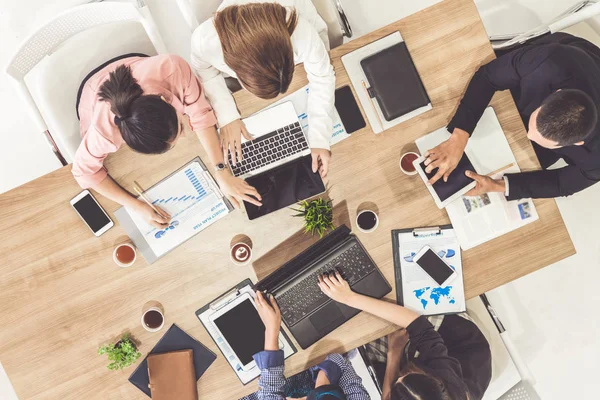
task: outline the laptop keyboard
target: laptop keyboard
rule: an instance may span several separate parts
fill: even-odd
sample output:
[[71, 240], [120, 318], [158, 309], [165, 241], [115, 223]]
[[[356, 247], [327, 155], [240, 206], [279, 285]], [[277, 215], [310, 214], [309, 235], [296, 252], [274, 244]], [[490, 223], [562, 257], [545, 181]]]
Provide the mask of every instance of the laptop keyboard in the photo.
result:
[[310, 274], [299, 281], [282, 295], [277, 297], [277, 301], [281, 311], [282, 317], [288, 326], [292, 326], [329, 300], [327, 296], [322, 293], [318, 285], [318, 276], [322, 274], [337, 271], [347, 280], [350, 286], [352, 286], [377, 268], [364, 251], [358, 244], [354, 244], [342, 253]]
[[242, 149], [243, 159], [234, 166], [232, 161], [231, 152], [229, 155], [229, 162], [234, 176], [240, 176], [282, 159], [301, 152], [309, 148], [299, 123], [289, 125], [253, 140], [242, 144]]

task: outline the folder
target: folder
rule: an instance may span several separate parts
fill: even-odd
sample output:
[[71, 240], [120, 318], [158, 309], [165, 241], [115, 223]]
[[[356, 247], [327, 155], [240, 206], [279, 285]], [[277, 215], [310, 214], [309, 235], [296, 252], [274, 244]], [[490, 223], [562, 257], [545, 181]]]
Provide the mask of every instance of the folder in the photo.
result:
[[153, 400], [168, 400], [172, 399], [185, 400], [197, 400], [198, 396], [196, 384], [193, 354], [193, 350], [189, 349], [165, 353], [149, 355], [147, 359], [148, 366], [149, 386]]

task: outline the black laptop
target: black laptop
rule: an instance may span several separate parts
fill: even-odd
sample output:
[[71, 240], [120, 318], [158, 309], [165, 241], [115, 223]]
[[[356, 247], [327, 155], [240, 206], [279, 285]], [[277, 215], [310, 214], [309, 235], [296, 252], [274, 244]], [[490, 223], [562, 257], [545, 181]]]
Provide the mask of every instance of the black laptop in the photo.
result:
[[303, 350], [307, 348], [357, 314], [358, 310], [336, 302], [322, 293], [317, 283], [320, 274], [337, 271], [347, 280], [353, 291], [376, 298], [381, 298], [390, 292], [391, 288], [372, 259], [359, 241], [346, 226], [342, 225], [256, 284], [256, 289], [273, 295], [279, 305], [284, 322]]

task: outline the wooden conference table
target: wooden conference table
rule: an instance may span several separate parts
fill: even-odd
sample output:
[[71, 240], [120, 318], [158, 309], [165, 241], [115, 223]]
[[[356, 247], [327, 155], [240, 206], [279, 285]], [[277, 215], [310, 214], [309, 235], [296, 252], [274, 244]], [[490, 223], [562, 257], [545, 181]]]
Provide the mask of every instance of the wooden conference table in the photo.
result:
[[[144, 395], [126, 380], [134, 367], [118, 373], [106, 370], [107, 359], [96, 354], [99, 345], [113, 341], [126, 330], [141, 342], [139, 349], [145, 355], [166, 331], [147, 333], [139, 323], [143, 305], [150, 300], [161, 302], [166, 312], [166, 327], [175, 323], [218, 354], [217, 360], [198, 382], [199, 398], [236, 399], [257, 389], [256, 380], [243, 388], [193, 312], [247, 277], [256, 278], [252, 266], [234, 267], [227, 256], [232, 237], [243, 232], [254, 242], [255, 260], [264, 260], [267, 253], [284, 260], [301, 251], [300, 231], [302, 222], [285, 209], [250, 223], [242, 212], [236, 212], [202, 232], [151, 266], [141, 259], [125, 270], [114, 265], [111, 255], [115, 244], [127, 239], [119, 225], [96, 239], [69, 206], [69, 200], [80, 192], [68, 166], [0, 195], [0, 359], [20, 399], [145, 399]], [[336, 204], [344, 204], [352, 221], [361, 202], [372, 202], [377, 206], [382, 223], [372, 234], [357, 234], [390, 283], [394, 282], [390, 229], [448, 224], [447, 214], [436, 207], [420, 178], [404, 176], [398, 166], [400, 154], [414, 148], [415, 139], [448, 123], [472, 75], [480, 65], [491, 60], [494, 56], [477, 11], [471, 0], [448, 0], [333, 50], [330, 55], [336, 71], [338, 88], [349, 83], [340, 56], [397, 30], [402, 33], [433, 104], [433, 110], [376, 136], [367, 127], [333, 147], [333, 158], [328, 180], [330, 196]], [[473, 297], [576, 253], [554, 200], [535, 200], [540, 221], [463, 253], [466, 296]], [[159, 156], [141, 156], [125, 148], [108, 158], [106, 165], [112, 176], [127, 189], [135, 179], [146, 188], [202, 152], [196, 137], [183, 139], [174, 150]], [[306, 351], [300, 351], [285, 362], [288, 376], [314, 364], [330, 352], [343, 352], [389, 333], [394, 327], [363, 312]], [[499, 93], [491, 101], [522, 171], [540, 168], [509, 93]], [[267, 104], [243, 92], [235, 95], [244, 116]], [[298, 67], [292, 90], [307, 84], [303, 69]], [[100, 203], [112, 214], [119, 206], [98, 195]], [[387, 298], [396, 299], [393, 291]]]

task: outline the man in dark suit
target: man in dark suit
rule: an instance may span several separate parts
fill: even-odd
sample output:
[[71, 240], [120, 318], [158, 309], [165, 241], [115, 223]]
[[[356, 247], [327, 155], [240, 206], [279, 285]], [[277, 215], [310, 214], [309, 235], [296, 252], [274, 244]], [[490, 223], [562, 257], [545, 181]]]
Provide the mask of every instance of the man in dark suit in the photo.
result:
[[[466, 175], [477, 181], [477, 187], [467, 194], [476, 195], [488, 192], [504, 192], [508, 200], [524, 198], [549, 198], [572, 195], [600, 181], [600, 129], [597, 106], [600, 102], [600, 48], [585, 40], [563, 33], [557, 33], [544, 37], [501, 56], [478, 70], [471, 81], [454, 117], [447, 128], [452, 134], [449, 140], [430, 150], [425, 154], [428, 173], [438, 168], [436, 175], [429, 182], [433, 183], [442, 178], [446, 180], [459, 162], [469, 138], [496, 91], [510, 89], [512, 94], [541, 164], [544, 170], [505, 175], [504, 179], [496, 180], [468, 171]], [[552, 170], [545, 170], [562, 157], [569, 166]]]

